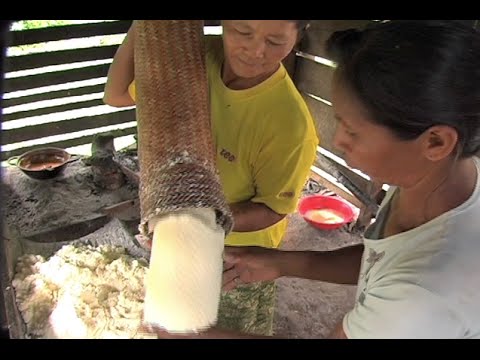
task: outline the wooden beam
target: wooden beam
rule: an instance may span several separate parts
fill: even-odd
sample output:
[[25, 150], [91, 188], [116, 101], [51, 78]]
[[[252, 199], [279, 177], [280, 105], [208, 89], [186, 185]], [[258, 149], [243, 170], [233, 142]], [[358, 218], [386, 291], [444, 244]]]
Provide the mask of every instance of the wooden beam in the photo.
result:
[[104, 105], [103, 99], [102, 98], [98, 99], [76, 102], [72, 102], [60, 105], [40, 108], [36, 109], [29, 110], [16, 112], [9, 114], [4, 114], [3, 121], [5, 122], [18, 119], [22, 119], [30, 117], [38, 116], [55, 113], [58, 113], [72, 110], [83, 109], [87, 110], [88, 108], [96, 106]]
[[15, 129], [2, 131], [2, 145], [11, 144], [24, 141], [32, 140], [55, 135], [60, 135], [79, 131], [124, 123], [134, 121], [136, 116], [135, 109], [131, 109], [112, 113], [65, 120], [37, 125], [33, 125]]
[[108, 59], [112, 59], [119, 45], [113, 45], [109, 46], [101, 46], [79, 49], [73, 49], [57, 51], [52, 51], [12, 57], [5, 58], [6, 72], [11, 72], [37, 68], [56, 65], [67, 64], [78, 62], [90, 61]]
[[103, 65], [98, 65], [62, 71], [49, 72], [47, 73], [21, 77], [5, 79], [4, 83], [5, 89], [5, 93], [22, 90], [32, 89], [39, 87], [63, 84], [71, 82], [85, 80], [102, 77], [106, 77], [110, 64], [101, 64]]
[[[369, 185], [370, 181], [359, 175], [348, 168], [336, 162], [336, 166], [341, 173], [346, 177], [357, 187], [364, 193], [366, 194], [368, 193]], [[317, 159], [314, 163], [314, 165], [325, 172], [329, 173], [328, 169], [323, 166], [321, 162]]]
[[[353, 225], [351, 229], [355, 231], [364, 231], [370, 224], [373, 217], [377, 215], [365, 206], [365, 204], [361, 204], [360, 211], [357, 220]], [[376, 182], [369, 182], [367, 192], [367, 196], [373, 199], [376, 199], [378, 195], [382, 192], [382, 183]]]
[[9, 46], [14, 46], [32, 44], [44, 42], [78, 38], [126, 33], [131, 25], [132, 20], [119, 20], [119, 21], [100, 23], [58, 26], [35, 29], [16, 31], [11, 31]]
[[327, 174], [322, 170], [315, 166], [312, 166], [310, 173], [310, 177], [326, 188], [332, 191], [346, 200], [352, 204], [359, 208], [362, 206], [362, 203], [341, 184], [330, 177], [332, 176], [325, 176], [329, 174]]
[[[29, 147], [24, 147], [13, 150], [1, 152], [1, 159], [2, 161], [6, 160], [10, 157], [20, 155], [28, 151], [36, 149], [43, 147], [51, 147], [67, 148], [87, 144], [92, 142], [96, 134], [66, 140], [58, 141], [45, 144], [28, 146]], [[135, 134], [137, 126], [125, 129], [113, 130], [97, 133], [100, 134], [111, 134], [115, 137], [120, 137]]]
[[5, 109], [12, 106], [22, 105], [40, 101], [58, 99], [60, 98], [77, 96], [90, 94], [99, 93], [104, 91], [105, 83], [95, 85], [80, 87], [70, 89], [54, 91], [44, 92], [37, 94], [13, 98], [7, 99], [3, 99], [3, 108]]

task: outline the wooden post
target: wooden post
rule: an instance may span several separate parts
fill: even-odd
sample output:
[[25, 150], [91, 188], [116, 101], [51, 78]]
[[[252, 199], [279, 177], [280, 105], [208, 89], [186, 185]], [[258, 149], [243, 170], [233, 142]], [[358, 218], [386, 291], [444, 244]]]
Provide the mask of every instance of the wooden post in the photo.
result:
[[[363, 232], [368, 226], [371, 222], [372, 218], [376, 215], [364, 204], [360, 208], [360, 212], [356, 222], [352, 225], [350, 230], [354, 232]], [[367, 195], [372, 199], [376, 199], [382, 189], [382, 183], [378, 182], [372, 180], [372, 181], [368, 183], [367, 188]]]
[[115, 153], [114, 138], [112, 135], [97, 135], [92, 142], [92, 155], [88, 160], [92, 170], [94, 183], [101, 188], [109, 190], [115, 190], [124, 185], [125, 181], [124, 173], [117, 163], [114, 160]]

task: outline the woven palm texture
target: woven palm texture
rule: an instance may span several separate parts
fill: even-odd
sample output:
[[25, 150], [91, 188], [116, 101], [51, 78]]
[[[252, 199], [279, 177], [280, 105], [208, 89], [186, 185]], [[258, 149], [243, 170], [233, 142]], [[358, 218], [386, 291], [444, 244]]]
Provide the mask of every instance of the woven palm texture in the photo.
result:
[[138, 20], [136, 25], [135, 42], [136, 113], [138, 125], [138, 145], [140, 169], [140, 187], [141, 223], [139, 229], [142, 235], [152, 238], [148, 232], [148, 221], [155, 215], [167, 213], [186, 208], [211, 208], [216, 211], [218, 224], [224, 228], [226, 235], [231, 231], [233, 219], [225, 200], [215, 165], [215, 153], [211, 131], [203, 26], [203, 20]]

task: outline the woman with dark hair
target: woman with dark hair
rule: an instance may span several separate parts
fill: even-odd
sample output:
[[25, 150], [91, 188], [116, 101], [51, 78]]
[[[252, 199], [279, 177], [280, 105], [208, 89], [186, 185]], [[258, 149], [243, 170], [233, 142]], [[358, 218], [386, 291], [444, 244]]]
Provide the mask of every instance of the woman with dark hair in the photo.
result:
[[[332, 338], [480, 338], [480, 283], [480, 224], [480, 161], [475, 155], [480, 151], [480, 32], [453, 21], [391, 21], [379, 24], [364, 31], [352, 30], [334, 33], [327, 43], [328, 50], [337, 62], [332, 91], [333, 108], [338, 124], [334, 143], [351, 166], [360, 169], [378, 181], [392, 185], [382, 203], [375, 221], [365, 232], [363, 244], [326, 252], [303, 251], [290, 252], [256, 247], [226, 248], [224, 286], [226, 290], [241, 284], [275, 279], [284, 276], [305, 278], [334, 283], [358, 285], [355, 306], [332, 331]], [[248, 337], [213, 329], [200, 336], [211, 337]]]

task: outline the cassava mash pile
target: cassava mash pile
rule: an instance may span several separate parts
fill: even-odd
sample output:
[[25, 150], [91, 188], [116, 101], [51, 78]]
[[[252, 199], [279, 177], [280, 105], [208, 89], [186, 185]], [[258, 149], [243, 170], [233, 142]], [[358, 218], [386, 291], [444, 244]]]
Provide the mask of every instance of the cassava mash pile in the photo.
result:
[[147, 336], [138, 332], [142, 317], [144, 296], [144, 283], [148, 265], [146, 261], [129, 256], [122, 246], [104, 245], [96, 247], [88, 245], [65, 245], [47, 260], [38, 255], [24, 255], [18, 259], [15, 276], [12, 282], [16, 295], [17, 304], [27, 328], [26, 337], [39, 338], [139, 338]]

